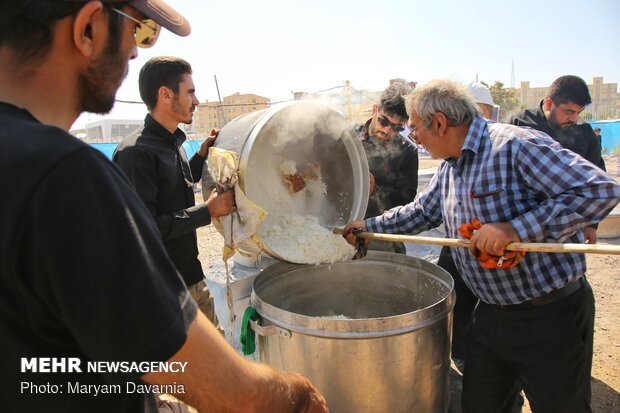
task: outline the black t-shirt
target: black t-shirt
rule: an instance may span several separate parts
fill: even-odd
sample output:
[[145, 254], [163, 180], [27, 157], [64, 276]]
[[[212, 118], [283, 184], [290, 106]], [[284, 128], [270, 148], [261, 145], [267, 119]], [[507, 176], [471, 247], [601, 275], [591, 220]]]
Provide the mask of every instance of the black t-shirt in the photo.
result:
[[[0, 365], [1, 411], [90, 412], [142, 412], [152, 399], [152, 395], [127, 391], [127, 383], [139, 383], [140, 374], [86, 373], [87, 361], [166, 361], [184, 344], [188, 325], [195, 316], [196, 307], [160, 241], [158, 230], [148, 212], [120, 171], [100, 153], [58, 128], [42, 125], [26, 111], [0, 102], [0, 258]], [[35, 358], [78, 357], [83, 373], [21, 373], [21, 360]], [[120, 394], [94, 394], [94, 386], [85, 394], [70, 393], [69, 383], [96, 386], [119, 384]]]

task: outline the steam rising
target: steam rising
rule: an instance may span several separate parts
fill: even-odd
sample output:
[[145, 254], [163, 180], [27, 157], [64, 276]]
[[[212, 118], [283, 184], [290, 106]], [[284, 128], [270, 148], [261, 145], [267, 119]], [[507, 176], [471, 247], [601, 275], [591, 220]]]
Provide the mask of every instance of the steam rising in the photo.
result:
[[[342, 238], [323, 228], [326, 234], [320, 235], [321, 225], [327, 228], [343, 225], [351, 219], [352, 207], [361, 190], [355, 187], [354, 171], [349, 152], [353, 139], [357, 139], [351, 125], [336, 112], [323, 106], [311, 103], [292, 105], [276, 112], [259, 131], [247, 163], [244, 186], [247, 196], [269, 213], [258, 234], [273, 252], [290, 261], [301, 263], [331, 262], [351, 258], [351, 249]], [[311, 164], [318, 173], [317, 179], [307, 180], [305, 189], [292, 195], [282, 176], [294, 172], [304, 173]], [[321, 257], [310, 257], [308, 246], [309, 242], [318, 242], [325, 255]], [[310, 240], [309, 233], [320, 239]], [[305, 251], [307, 258], [298, 256]]]

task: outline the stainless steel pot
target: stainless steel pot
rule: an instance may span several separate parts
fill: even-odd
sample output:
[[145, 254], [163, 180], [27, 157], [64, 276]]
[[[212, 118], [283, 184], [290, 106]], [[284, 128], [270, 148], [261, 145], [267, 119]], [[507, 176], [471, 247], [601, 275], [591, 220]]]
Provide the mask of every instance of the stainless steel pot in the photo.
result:
[[[352, 125], [336, 111], [328, 107], [310, 102], [297, 102], [255, 112], [236, 118], [224, 126], [219, 133], [215, 146], [237, 153], [239, 161], [239, 184], [249, 199], [262, 207], [270, 214], [280, 213], [316, 216], [324, 227], [335, 227], [363, 217], [367, 205], [369, 190], [369, 170], [363, 147]], [[283, 159], [295, 161], [299, 167], [311, 163], [319, 164], [326, 192], [323, 200], [304, 198], [300, 195], [294, 204], [283, 205], [278, 198], [277, 191], [286, 191], [279, 168]], [[277, 259], [288, 260], [284, 252], [275, 250], [266, 242], [264, 252]], [[209, 194], [213, 185], [208, 170], [204, 167], [203, 178], [203, 191]], [[255, 254], [259, 252], [254, 244], [247, 242], [239, 246], [242, 252]]]
[[250, 302], [262, 318], [261, 322], [252, 324], [259, 337], [260, 360], [277, 368], [306, 375], [325, 396], [332, 413], [375, 413], [446, 412], [448, 407], [450, 356], [450, 336], [455, 295], [451, 276], [439, 267], [422, 260], [398, 254], [370, 251], [366, 259], [313, 266], [280, 263], [267, 268], [255, 278]]

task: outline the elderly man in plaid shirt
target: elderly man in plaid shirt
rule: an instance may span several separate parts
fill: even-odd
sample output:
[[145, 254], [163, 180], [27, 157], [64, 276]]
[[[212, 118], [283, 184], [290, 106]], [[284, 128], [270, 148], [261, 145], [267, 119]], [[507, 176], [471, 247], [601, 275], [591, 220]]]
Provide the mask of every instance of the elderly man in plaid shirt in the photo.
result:
[[480, 300], [466, 334], [466, 355], [462, 401], [464, 412], [510, 412], [514, 407], [519, 390], [523, 388], [534, 412], [590, 412], [590, 380], [594, 315], [594, 296], [585, 276], [586, 262], [584, 254], [528, 253], [524, 256], [511, 254], [504, 247], [513, 242], [584, 242], [584, 228], [602, 220], [620, 200], [620, 185], [606, 173], [580, 156], [563, 148], [544, 133], [503, 124], [488, 124], [480, 115], [477, 106], [461, 85], [445, 80], [435, 80], [414, 90], [407, 100], [411, 137], [435, 158], [444, 159], [428, 188], [407, 205], [394, 208], [380, 216], [350, 223], [345, 229], [345, 236], [350, 243], [355, 244], [354, 228], [386, 233], [417, 233], [445, 224], [447, 237], [456, 238], [467, 232], [471, 237], [471, 250], [454, 248], [455, 262], [467, 285]]

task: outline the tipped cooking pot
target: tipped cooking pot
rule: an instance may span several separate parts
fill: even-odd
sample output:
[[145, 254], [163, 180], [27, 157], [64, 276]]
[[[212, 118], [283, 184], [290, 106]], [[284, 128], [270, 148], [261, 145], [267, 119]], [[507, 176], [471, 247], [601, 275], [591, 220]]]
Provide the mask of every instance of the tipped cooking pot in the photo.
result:
[[[369, 170], [364, 150], [352, 124], [336, 111], [326, 106], [310, 102], [296, 102], [246, 114], [233, 120], [222, 128], [215, 143], [216, 147], [236, 152], [239, 160], [239, 185], [249, 199], [266, 210], [268, 220], [280, 214], [309, 215], [317, 217], [320, 224], [327, 228], [342, 226], [350, 221], [360, 219], [364, 216], [369, 196]], [[310, 196], [310, 192], [295, 195], [293, 201], [284, 199], [288, 188], [284, 185], [281, 165], [285, 161], [294, 161], [300, 172], [309, 165], [317, 166], [324, 184], [324, 196]], [[255, 243], [248, 241], [241, 243], [239, 250], [243, 253], [254, 255], [262, 253], [280, 260], [288, 261], [286, 250], [270, 245], [258, 232], [264, 248], [260, 250]], [[203, 168], [203, 193], [208, 194], [214, 186], [208, 170]]]

